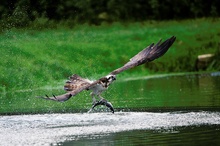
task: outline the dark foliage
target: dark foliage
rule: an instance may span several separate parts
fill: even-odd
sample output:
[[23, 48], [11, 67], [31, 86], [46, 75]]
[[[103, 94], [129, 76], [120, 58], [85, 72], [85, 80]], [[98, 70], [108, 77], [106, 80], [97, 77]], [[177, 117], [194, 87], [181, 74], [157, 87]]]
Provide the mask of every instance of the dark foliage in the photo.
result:
[[116, 21], [133, 21], [158, 20], [181, 19], [189, 18], [208, 17], [220, 17], [220, 0], [175, 0], [132, 0], [97, 0], [99, 1], [91, 0], [55, 0], [57, 1], [49, 0], [42, 0], [38, 1], [28, 0], [5, 0], [0, 2], [0, 17], [2, 25], [7, 24], [7, 27], [11, 27], [16, 26], [20, 27], [25, 26], [29, 23], [39, 18], [45, 18], [48, 20], [58, 21], [63, 20], [70, 20], [77, 23], [82, 23], [99, 24], [103, 21], [111, 22]]

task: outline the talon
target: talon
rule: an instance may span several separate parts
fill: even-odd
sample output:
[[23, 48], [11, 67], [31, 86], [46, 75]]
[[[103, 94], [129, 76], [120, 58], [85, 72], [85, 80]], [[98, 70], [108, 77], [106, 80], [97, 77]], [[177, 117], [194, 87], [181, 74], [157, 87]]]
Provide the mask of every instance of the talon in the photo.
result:
[[108, 107], [111, 111], [113, 113], [114, 113], [114, 109], [111, 103], [104, 99], [99, 100], [101, 101], [95, 103], [94, 105], [93, 103], [92, 109], [99, 105], [104, 105]]
[[106, 105], [109, 109], [110, 107], [111, 112], [114, 113], [114, 109], [111, 103], [110, 102], [106, 102]]

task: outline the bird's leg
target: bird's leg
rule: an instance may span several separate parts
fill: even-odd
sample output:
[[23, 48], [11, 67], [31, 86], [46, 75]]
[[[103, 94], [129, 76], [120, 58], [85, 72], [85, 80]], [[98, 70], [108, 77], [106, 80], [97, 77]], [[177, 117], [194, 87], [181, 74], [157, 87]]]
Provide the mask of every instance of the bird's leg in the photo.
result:
[[95, 95], [93, 92], [89, 94], [92, 96], [92, 102], [93, 100], [92, 105], [94, 105], [98, 102], [97, 101], [95, 97]]
[[97, 95], [100, 99], [101, 100], [105, 99], [99, 94]]
[[93, 92], [91, 93], [90, 94], [92, 98], [92, 108], [87, 112], [90, 113], [98, 102], [97, 101], [95, 97], [95, 94]]

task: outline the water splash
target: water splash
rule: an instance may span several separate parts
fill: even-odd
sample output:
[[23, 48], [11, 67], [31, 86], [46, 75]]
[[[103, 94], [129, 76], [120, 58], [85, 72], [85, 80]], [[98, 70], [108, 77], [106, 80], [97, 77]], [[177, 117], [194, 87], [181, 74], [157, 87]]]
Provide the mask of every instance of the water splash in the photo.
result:
[[26, 115], [4, 116], [0, 116], [0, 145], [10, 146], [17, 145], [47, 145], [56, 144], [68, 140], [68, 138], [72, 140], [76, 140], [81, 137], [85, 137], [91, 135], [97, 135], [97, 136], [124, 131], [135, 130], [145, 130], [147, 129], [152, 130], [171, 129], [175, 127], [183, 126], [204, 125], [213, 125], [220, 124], [220, 112], [190, 112], [188, 113], [176, 112], [158, 113], [142, 112], [119, 112], [114, 114], [106, 113], [89, 113], [80, 114], [82, 113], [70, 114], [56, 114], [34, 115]]

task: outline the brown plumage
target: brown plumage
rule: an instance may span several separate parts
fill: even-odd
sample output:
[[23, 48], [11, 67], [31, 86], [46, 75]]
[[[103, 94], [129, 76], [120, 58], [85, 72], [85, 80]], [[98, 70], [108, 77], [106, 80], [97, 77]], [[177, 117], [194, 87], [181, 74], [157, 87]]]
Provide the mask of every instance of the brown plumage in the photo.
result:
[[[108, 108], [109, 106], [113, 113], [115, 111], [114, 110], [110, 102], [107, 101], [99, 95], [103, 92], [103, 91], [107, 89], [110, 84], [115, 80], [116, 80], [116, 75], [128, 69], [141, 65], [145, 63], [150, 62], [164, 55], [170, 47], [174, 42], [175, 41], [176, 37], [172, 36], [172, 37], [161, 43], [161, 39], [155, 46], [153, 42], [152, 44], [141, 51], [133, 57], [123, 66], [113, 71], [106, 76], [99, 79], [95, 81], [91, 81], [83, 78], [78, 75], [75, 74], [71, 76], [64, 86], [64, 88], [67, 92], [68, 93], [62, 95], [49, 97], [46, 94], [46, 97], [40, 97], [40, 98], [57, 101], [65, 101], [74, 96], [80, 92], [84, 90], [92, 90], [91, 97], [92, 95], [93, 101], [93, 108], [98, 105], [106, 105]], [[98, 103], [95, 99], [95, 95], [102, 99]]]
[[152, 61], [164, 55], [170, 47], [174, 42], [176, 38], [177, 37], [172, 36], [172, 37], [168, 39], [162, 43], [161, 44], [161, 39], [155, 46], [153, 42], [150, 46], [149, 46], [144, 49], [136, 55], [129, 60], [131, 61], [128, 62], [123, 66], [122, 67], [115, 70], [110, 73], [111, 74], [115, 75], [123, 71], [145, 63], [148, 62]]

